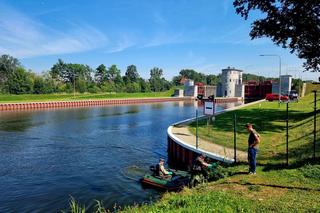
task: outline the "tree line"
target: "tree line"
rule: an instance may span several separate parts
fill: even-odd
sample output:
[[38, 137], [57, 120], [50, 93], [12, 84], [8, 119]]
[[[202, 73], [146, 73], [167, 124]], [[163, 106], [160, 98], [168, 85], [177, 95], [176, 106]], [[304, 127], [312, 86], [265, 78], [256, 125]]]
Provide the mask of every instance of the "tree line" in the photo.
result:
[[[126, 70], [123, 77], [119, 68], [115, 65], [107, 67], [103, 64], [99, 65], [96, 69], [92, 69], [90, 66], [83, 64], [67, 63], [60, 59], [48, 71], [38, 74], [30, 70], [26, 70], [21, 64], [18, 59], [8, 55], [2, 55], [0, 58], [0, 94], [39, 94], [62, 93], [71, 93], [75, 92], [80, 93], [99, 93], [103, 92], [114, 93], [132, 93], [159, 92], [166, 91], [174, 87], [178, 87], [183, 85], [184, 80], [189, 79], [193, 80], [198, 83], [202, 83], [206, 85], [216, 85], [220, 82], [221, 74], [215, 75], [211, 74], [207, 75], [196, 71], [192, 69], [182, 69], [177, 76], [174, 76], [170, 82], [163, 77], [163, 69], [155, 67], [150, 70], [150, 75], [149, 79], [143, 79], [139, 74], [136, 65], [129, 65]], [[243, 73], [243, 81], [253, 80], [260, 81], [268, 80], [264, 76], [260, 76], [252, 74]], [[303, 83], [298, 80], [294, 80], [293, 84], [295, 88]]]
[[136, 65], [129, 65], [123, 75], [118, 67], [114, 64], [107, 68], [103, 63], [94, 69], [87, 65], [83, 64], [67, 63], [60, 59], [47, 71], [40, 74], [36, 73], [31, 70], [26, 70], [19, 61], [19, 60], [9, 55], [2, 55], [0, 58], [0, 94], [38, 94], [61, 93], [70, 93], [74, 92], [83, 93], [97, 93], [102, 92], [117, 93], [124, 92], [128, 93], [143, 92], [159, 92], [168, 90], [172, 88], [183, 84], [183, 79], [191, 79], [195, 81], [210, 85], [216, 85], [219, 80], [219, 75], [206, 75], [191, 69], [184, 69], [180, 71], [179, 75], [174, 77], [170, 82], [163, 77], [163, 69], [155, 67], [150, 70], [150, 75], [149, 79], [143, 79], [139, 74]]

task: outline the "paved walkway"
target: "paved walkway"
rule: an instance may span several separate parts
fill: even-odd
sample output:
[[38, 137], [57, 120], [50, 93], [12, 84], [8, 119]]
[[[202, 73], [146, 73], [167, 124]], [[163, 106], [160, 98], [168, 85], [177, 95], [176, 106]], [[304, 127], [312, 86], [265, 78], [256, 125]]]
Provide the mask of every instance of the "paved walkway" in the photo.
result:
[[[200, 148], [209, 152], [211, 152], [232, 159], [234, 158], [234, 150], [230, 148], [227, 148], [223, 146], [204, 140], [199, 137], [198, 140], [199, 148]], [[187, 126], [180, 125], [178, 126], [173, 126], [172, 131], [173, 134], [180, 139], [189, 144], [193, 146], [196, 146], [196, 136], [194, 135], [189, 131]], [[237, 161], [247, 161], [247, 152], [237, 150]]]

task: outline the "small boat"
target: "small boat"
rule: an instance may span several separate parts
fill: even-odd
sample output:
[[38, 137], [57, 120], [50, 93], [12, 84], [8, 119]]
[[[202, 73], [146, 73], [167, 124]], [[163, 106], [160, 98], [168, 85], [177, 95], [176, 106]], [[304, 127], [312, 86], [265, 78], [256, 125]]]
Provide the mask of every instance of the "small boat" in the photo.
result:
[[190, 180], [190, 175], [188, 172], [176, 170], [173, 171], [173, 175], [170, 177], [161, 177], [156, 175], [154, 166], [151, 166], [150, 169], [153, 173], [144, 175], [142, 179], [141, 180], [142, 184], [145, 186], [156, 188], [161, 190], [170, 191], [178, 191], [182, 189], [183, 187], [188, 185]]

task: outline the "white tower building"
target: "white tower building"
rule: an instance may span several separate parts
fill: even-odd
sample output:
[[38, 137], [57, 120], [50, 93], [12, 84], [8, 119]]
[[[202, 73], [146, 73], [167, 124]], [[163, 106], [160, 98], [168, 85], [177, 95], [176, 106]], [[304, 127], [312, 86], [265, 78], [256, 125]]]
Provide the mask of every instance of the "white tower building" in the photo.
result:
[[233, 68], [228, 67], [227, 69], [222, 69], [221, 82], [221, 90], [219, 91], [223, 94], [219, 94], [223, 97], [244, 97], [244, 86], [242, 83], [242, 70], [240, 70]]

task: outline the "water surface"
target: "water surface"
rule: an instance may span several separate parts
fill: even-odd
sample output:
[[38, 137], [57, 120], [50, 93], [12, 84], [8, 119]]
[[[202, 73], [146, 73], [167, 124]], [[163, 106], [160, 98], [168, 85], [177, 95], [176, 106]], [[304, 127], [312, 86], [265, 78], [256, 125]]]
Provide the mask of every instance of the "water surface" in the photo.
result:
[[159, 193], [155, 190], [142, 188], [138, 180], [148, 169], [149, 165], [156, 163], [160, 157], [167, 158], [167, 152], [166, 130], [169, 125], [178, 121], [195, 116], [194, 102], [171, 102], [167, 103], [121, 106], [112, 106], [85, 108], [54, 109], [30, 111], [0, 112], [0, 212], [55, 212], [68, 208], [68, 202], [70, 195], [90, 209], [94, 204], [93, 199], [101, 200], [106, 207], [112, 209], [114, 205], [127, 205], [135, 203], [147, 202], [158, 197]]

